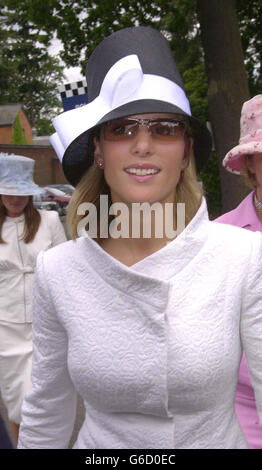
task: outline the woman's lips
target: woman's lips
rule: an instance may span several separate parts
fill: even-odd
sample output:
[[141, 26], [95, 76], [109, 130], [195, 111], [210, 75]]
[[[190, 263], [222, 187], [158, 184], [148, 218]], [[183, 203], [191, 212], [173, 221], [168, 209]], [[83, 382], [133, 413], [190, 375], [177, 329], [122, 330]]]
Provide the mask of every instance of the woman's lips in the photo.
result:
[[160, 172], [160, 169], [154, 165], [145, 163], [144, 164], [140, 164], [130, 165], [123, 170], [131, 177], [135, 180], [139, 182], [143, 182], [147, 181], [151, 179]]

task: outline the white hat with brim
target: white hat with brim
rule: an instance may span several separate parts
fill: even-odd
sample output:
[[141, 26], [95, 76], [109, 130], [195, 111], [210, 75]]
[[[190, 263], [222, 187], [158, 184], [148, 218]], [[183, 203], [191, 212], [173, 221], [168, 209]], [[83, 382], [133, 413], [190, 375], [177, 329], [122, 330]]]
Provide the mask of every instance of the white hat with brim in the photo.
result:
[[229, 151], [224, 158], [223, 165], [229, 172], [239, 175], [243, 173], [243, 169], [242, 165], [244, 156], [262, 154], [262, 95], [260, 94], [247, 101], [243, 104], [240, 122], [240, 137], [239, 144]]
[[31, 196], [43, 193], [43, 189], [33, 182], [33, 176], [35, 161], [30, 158], [14, 154], [0, 153], [0, 195], [23, 196]]

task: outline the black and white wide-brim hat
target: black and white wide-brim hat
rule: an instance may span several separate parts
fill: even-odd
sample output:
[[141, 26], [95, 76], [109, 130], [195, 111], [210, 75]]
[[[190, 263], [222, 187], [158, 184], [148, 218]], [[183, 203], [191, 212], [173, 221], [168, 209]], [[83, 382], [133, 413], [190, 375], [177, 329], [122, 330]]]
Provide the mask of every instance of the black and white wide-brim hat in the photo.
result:
[[50, 140], [62, 164], [66, 178], [75, 186], [89, 167], [93, 164], [94, 158], [93, 137], [95, 128], [110, 120], [136, 114], [153, 113], [174, 113], [188, 116], [194, 137], [194, 152], [197, 170], [201, 169], [211, 153], [212, 141], [211, 136], [206, 126], [191, 115], [190, 106], [184, 90], [183, 82], [177, 68], [168, 42], [161, 33], [150, 27], [132, 27], [117, 31], [101, 42], [90, 56], [86, 70], [89, 103], [81, 107], [62, 113], [52, 121], [57, 132], [51, 136]]

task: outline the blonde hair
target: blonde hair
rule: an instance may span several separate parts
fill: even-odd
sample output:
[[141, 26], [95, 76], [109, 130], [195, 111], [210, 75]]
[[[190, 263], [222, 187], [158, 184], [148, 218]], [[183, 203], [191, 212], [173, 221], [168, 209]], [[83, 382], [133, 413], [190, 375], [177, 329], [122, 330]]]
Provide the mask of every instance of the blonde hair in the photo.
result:
[[[107, 195], [109, 198], [109, 202], [111, 201], [110, 194], [110, 189], [104, 178], [104, 172], [93, 164], [87, 172], [83, 176], [72, 195], [69, 205], [67, 217], [67, 224], [70, 235], [72, 239], [78, 238], [77, 227], [80, 221], [86, 215], [78, 215], [77, 210], [80, 204], [87, 202], [94, 204], [97, 210], [98, 238], [99, 239], [100, 225], [99, 227], [100, 213], [100, 195]], [[181, 173], [179, 181], [176, 188], [175, 200], [175, 204], [180, 202], [185, 203], [186, 213], [186, 225], [191, 221], [201, 204], [203, 193], [202, 188], [197, 180], [193, 157], [191, 154], [188, 167]], [[107, 221], [110, 223], [113, 217]]]
[[[24, 230], [21, 239], [27, 244], [33, 240], [38, 230], [40, 225], [41, 219], [40, 213], [36, 210], [33, 204], [33, 197], [30, 195], [28, 203], [24, 210], [25, 221], [24, 222]], [[0, 197], [0, 244], [8, 243], [8, 241], [3, 240], [2, 235], [2, 229], [6, 216], [6, 209]]]
[[256, 188], [257, 184], [256, 177], [255, 173], [252, 173], [249, 168], [248, 166], [248, 162], [254, 157], [254, 154], [247, 154], [243, 156], [242, 161], [242, 173], [244, 177], [246, 185], [251, 188], [254, 189]]

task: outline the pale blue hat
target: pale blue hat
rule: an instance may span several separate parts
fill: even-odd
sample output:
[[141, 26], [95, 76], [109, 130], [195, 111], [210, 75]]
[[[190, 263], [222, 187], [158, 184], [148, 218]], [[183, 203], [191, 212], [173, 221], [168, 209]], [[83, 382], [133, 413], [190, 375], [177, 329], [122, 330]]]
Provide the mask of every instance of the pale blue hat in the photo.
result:
[[0, 195], [27, 196], [39, 194], [43, 192], [43, 191], [38, 185], [34, 183], [33, 179], [33, 175], [35, 162], [33, 159], [18, 155], [13, 154], [1, 153], [0, 151]]

